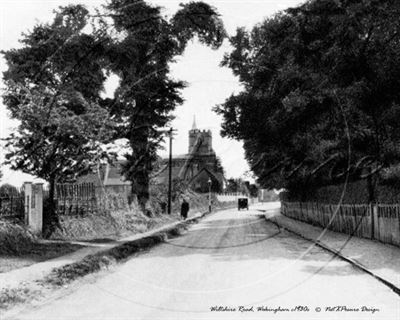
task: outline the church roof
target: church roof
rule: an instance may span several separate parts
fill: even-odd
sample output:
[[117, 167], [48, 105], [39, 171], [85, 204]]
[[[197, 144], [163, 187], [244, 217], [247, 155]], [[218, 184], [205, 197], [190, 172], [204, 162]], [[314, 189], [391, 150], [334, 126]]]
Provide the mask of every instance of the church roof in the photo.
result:
[[191, 183], [197, 179], [203, 172], [205, 172], [210, 176], [214, 178], [214, 180], [220, 181], [224, 180], [224, 177], [222, 173], [213, 172], [207, 168], [205, 167], [203, 167], [197, 174], [193, 176], [189, 182], [190, 183]]

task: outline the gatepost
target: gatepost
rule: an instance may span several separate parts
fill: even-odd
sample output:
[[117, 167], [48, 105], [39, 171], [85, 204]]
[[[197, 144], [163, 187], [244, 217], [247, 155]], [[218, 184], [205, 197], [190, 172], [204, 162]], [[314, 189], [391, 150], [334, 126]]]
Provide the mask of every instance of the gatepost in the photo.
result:
[[29, 218], [31, 210], [32, 189], [32, 183], [30, 182], [24, 182], [23, 186], [24, 192], [24, 219], [25, 225], [29, 225]]
[[25, 222], [29, 227], [32, 231], [34, 233], [41, 236], [43, 224], [43, 184], [41, 183], [32, 184], [31, 182], [24, 182], [25, 204]]

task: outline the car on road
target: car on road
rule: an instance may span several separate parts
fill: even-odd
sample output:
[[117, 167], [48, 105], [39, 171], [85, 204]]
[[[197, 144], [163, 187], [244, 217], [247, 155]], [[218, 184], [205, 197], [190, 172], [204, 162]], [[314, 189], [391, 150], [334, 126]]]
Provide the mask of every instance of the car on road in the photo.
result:
[[248, 198], [238, 198], [238, 210], [240, 211], [242, 209], [247, 209], [248, 211]]

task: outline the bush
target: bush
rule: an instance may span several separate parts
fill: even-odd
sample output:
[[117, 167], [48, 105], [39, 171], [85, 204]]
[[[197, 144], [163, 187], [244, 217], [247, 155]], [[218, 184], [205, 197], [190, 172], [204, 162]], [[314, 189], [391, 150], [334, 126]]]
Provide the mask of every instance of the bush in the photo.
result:
[[5, 221], [0, 220], [0, 255], [17, 255], [22, 254], [28, 250], [38, 240], [35, 236], [22, 226]]

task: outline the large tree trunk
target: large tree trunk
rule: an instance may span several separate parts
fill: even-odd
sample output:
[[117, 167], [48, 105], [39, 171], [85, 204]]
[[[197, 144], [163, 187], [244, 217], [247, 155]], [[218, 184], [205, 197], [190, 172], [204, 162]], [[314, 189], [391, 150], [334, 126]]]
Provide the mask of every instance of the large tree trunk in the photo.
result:
[[154, 158], [152, 154], [152, 148], [149, 147], [149, 139], [147, 135], [147, 129], [140, 134], [141, 141], [139, 141], [139, 134], [135, 135], [135, 140], [130, 142], [133, 151], [132, 155], [127, 157], [128, 162], [125, 168], [128, 180], [130, 180], [132, 184], [131, 202], [136, 197], [141, 211], [145, 214], [149, 214], [146, 210], [146, 205], [150, 196], [149, 190], [150, 184], [150, 174], [152, 169]]
[[49, 180], [49, 194], [47, 199], [45, 199], [43, 215], [43, 236], [48, 239], [57, 228], [61, 228], [60, 222], [56, 210], [55, 193], [56, 177], [52, 176]]
[[135, 173], [135, 181], [133, 185], [132, 191], [136, 196], [137, 198], [138, 204], [142, 212], [146, 214], [146, 205], [149, 199], [149, 173], [144, 170], [141, 170]]

